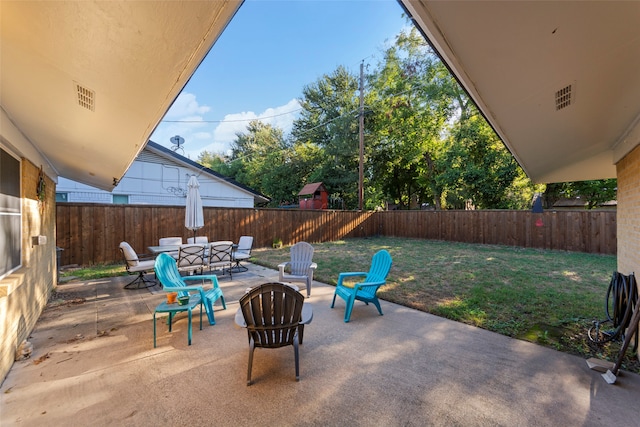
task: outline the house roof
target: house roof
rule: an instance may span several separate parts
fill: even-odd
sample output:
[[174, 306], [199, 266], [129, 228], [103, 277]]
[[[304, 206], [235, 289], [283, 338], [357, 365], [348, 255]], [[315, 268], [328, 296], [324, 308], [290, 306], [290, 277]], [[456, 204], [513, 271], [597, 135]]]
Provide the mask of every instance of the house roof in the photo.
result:
[[317, 191], [326, 191], [326, 190], [322, 182], [318, 182], [316, 183], [312, 183], [306, 184], [298, 194], [299, 195], [311, 195], [315, 193]]
[[[588, 204], [586, 200], [579, 198], [563, 198], [553, 203], [553, 208], [580, 208], [584, 209]], [[617, 208], [617, 200], [613, 200], [597, 204], [601, 208]]]
[[249, 193], [252, 194], [256, 203], [268, 203], [271, 199], [257, 191], [217, 172], [173, 151], [150, 140], [149, 140], [146, 147], [149, 150], [164, 157], [169, 158], [188, 167], [198, 170], [217, 179], [225, 182]]
[[12, 123], [48, 161], [44, 166], [45, 171], [54, 178], [61, 176], [109, 191], [124, 174], [142, 149], [157, 125], [242, 3], [242, 0], [133, 2], [117, 1], [64, 1], [58, 2], [0, 1], [0, 106]]
[[536, 182], [556, 182], [611, 178], [616, 176], [615, 163], [640, 143], [640, 2], [528, 1], [462, 1], [399, 0], [408, 13], [468, 93], [530, 178]]

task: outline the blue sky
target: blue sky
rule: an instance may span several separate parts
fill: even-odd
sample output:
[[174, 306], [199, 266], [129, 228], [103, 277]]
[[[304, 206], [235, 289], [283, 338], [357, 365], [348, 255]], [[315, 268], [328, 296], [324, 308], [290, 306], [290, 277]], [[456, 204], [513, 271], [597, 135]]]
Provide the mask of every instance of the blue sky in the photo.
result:
[[374, 66], [380, 61], [382, 50], [393, 42], [397, 34], [408, 25], [401, 6], [394, 0], [325, 0], [321, 1], [299, 0], [280, 1], [266, 0], [246, 0], [152, 135], [151, 140], [171, 149], [170, 136], [179, 135], [185, 139], [184, 154], [195, 160], [203, 149], [220, 154], [227, 151], [237, 132], [243, 132], [250, 119], [261, 119], [288, 132], [299, 108], [297, 100], [302, 94], [303, 87], [334, 71], [341, 64], [357, 75], [361, 61]]

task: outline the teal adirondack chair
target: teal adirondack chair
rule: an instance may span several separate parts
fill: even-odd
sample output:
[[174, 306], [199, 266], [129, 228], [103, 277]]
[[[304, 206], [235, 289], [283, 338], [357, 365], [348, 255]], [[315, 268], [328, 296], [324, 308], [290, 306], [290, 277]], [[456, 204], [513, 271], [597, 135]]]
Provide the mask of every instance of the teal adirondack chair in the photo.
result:
[[[191, 302], [196, 301], [203, 301], [210, 326], [215, 324], [213, 305], [215, 304], [216, 300], [220, 299], [224, 310], [226, 305], [222, 291], [219, 287], [216, 275], [207, 275], [181, 276], [177, 267], [176, 261], [173, 257], [166, 253], [162, 253], [155, 259], [155, 270], [156, 278], [163, 286], [163, 290], [167, 292], [178, 292], [178, 296], [182, 296], [189, 295]], [[204, 290], [202, 286], [187, 286], [185, 281], [212, 281], [213, 289]]]
[[[369, 272], [344, 272], [339, 274], [338, 280], [331, 307], [334, 308], [336, 296], [340, 296], [346, 302], [344, 322], [349, 322], [355, 300], [364, 301], [367, 306], [369, 302], [373, 303], [377, 308], [380, 314], [383, 315], [379, 301], [376, 294], [380, 286], [384, 285], [392, 264], [392, 259], [389, 253], [385, 250], [380, 250], [373, 256], [371, 266]], [[355, 277], [365, 277], [363, 281], [355, 284], [349, 283], [344, 283], [344, 278]]]

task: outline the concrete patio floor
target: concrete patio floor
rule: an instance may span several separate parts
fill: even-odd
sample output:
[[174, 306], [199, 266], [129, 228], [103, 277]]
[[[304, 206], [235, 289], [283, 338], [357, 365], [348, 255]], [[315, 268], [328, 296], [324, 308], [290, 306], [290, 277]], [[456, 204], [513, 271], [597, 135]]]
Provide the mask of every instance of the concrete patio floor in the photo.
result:
[[300, 382], [295, 381], [293, 348], [255, 350], [252, 387], [246, 385], [248, 350], [246, 331], [233, 324], [239, 298], [249, 286], [277, 280], [278, 272], [249, 264], [250, 271], [219, 279], [228, 304], [226, 311], [216, 304], [216, 325], [209, 326], [205, 315], [202, 331], [198, 329], [198, 314], [194, 315], [193, 343], [187, 346], [186, 315], [179, 316], [170, 334], [162, 316], [158, 322], [158, 347], [153, 349], [153, 308], [165, 299], [165, 294], [154, 289], [124, 290], [129, 277], [61, 284], [57, 290], [65, 299], [45, 310], [30, 338], [35, 350], [30, 359], [16, 362], [0, 388], [0, 425], [5, 426], [111, 425], [136, 426], [159, 426], [185, 424], [207, 426], [557, 426], [639, 425], [640, 376], [622, 372], [614, 386], [606, 383], [599, 373], [588, 369], [584, 359], [382, 301], [383, 316], [379, 316], [375, 307], [357, 303], [350, 324], [343, 323], [344, 301], [338, 300], [335, 309], [330, 309], [334, 287], [315, 282], [312, 290], [313, 322], [305, 328], [304, 343], [300, 348]]

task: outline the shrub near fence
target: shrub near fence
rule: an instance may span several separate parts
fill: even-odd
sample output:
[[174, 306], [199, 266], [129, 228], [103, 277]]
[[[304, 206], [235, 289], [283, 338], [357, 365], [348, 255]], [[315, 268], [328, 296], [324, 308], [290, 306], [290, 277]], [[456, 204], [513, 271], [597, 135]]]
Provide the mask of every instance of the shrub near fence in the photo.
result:
[[[526, 211], [400, 211], [366, 212], [323, 210], [204, 208], [205, 227], [196, 234], [206, 236], [211, 240], [231, 240], [237, 242], [241, 234], [254, 236], [254, 247], [269, 247], [277, 237], [286, 245], [301, 241], [313, 243], [376, 235], [505, 245], [608, 254], [616, 254], [616, 213], [611, 211], [567, 211], [536, 214]], [[128, 241], [138, 253], [147, 253], [147, 247], [156, 245], [160, 237], [181, 236], [184, 241], [193, 234], [184, 227], [184, 207], [136, 205], [112, 205], [61, 203], [56, 205], [57, 215], [57, 246], [64, 249], [61, 254], [61, 265], [88, 265], [121, 261], [118, 245], [122, 241]], [[544, 225], [535, 224], [540, 219]]]

